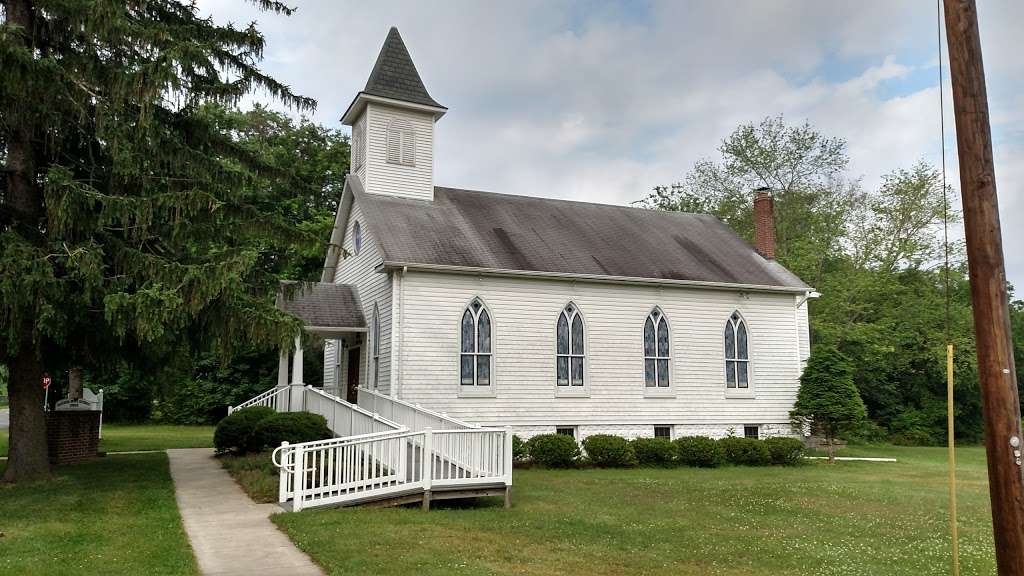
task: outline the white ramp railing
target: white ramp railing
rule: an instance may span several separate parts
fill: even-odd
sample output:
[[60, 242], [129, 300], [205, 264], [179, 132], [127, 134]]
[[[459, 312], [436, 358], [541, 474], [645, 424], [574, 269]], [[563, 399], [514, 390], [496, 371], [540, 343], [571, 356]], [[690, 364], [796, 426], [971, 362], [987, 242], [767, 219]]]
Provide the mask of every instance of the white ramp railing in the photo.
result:
[[399, 423], [413, 431], [419, 431], [429, 428], [436, 430], [474, 429], [480, 427], [431, 410], [361, 387], [357, 391], [357, 399], [359, 406], [371, 412], [376, 413], [394, 422]]
[[280, 388], [276, 387], [262, 393], [251, 399], [244, 402], [238, 406], [228, 406], [228, 414], [252, 406], [262, 406], [269, 407], [278, 412], [285, 412], [289, 411], [289, 387], [284, 387]]
[[282, 503], [292, 499], [294, 512], [310, 506], [351, 503], [442, 488], [477, 487], [484, 485], [510, 486], [512, 481], [512, 465], [511, 432], [500, 429], [471, 429], [436, 431], [428, 429], [418, 432], [409, 431], [380, 433], [293, 445], [284, 444], [273, 453], [274, 463], [281, 468], [279, 498]]
[[318, 389], [307, 386], [302, 390], [301, 406], [290, 406], [291, 388], [273, 388], [236, 407], [229, 407], [229, 413], [250, 406], [268, 406], [277, 411], [302, 410], [321, 415], [337, 438], [297, 444], [284, 443], [273, 452], [272, 459], [280, 471], [279, 502], [292, 501], [295, 512], [311, 506], [353, 503], [442, 489], [508, 487], [512, 484], [512, 433], [506, 429], [482, 428], [361, 387], [358, 392], [358, 406]]
[[328, 427], [339, 437], [345, 437], [376, 433], [401, 431], [405, 429], [402, 425], [334, 396], [312, 387], [306, 386], [303, 392], [303, 402], [305, 411], [321, 415], [327, 420]]

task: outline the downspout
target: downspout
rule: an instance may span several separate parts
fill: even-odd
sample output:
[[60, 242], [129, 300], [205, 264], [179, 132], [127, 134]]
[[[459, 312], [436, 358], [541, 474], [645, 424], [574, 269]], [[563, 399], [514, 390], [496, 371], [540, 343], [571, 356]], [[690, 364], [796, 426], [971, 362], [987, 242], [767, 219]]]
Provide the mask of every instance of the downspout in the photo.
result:
[[[818, 298], [822, 295], [814, 290], [808, 290], [804, 295], [797, 300], [794, 310], [794, 326], [796, 334], [796, 353], [797, 365], [802, 367], [804, 360], [802, 357], [800, 346], [800, 331], [799, 312], [800, 308], [806, 304], [809, 299]], [[810, 352], [810, 346], [809, 323], [807, 336], [808, 340], [808, 349]]]
[[[404, 308], [405, 278], [408, 268], [404, 266], [396, 275], [397, 290], [393, 290], [393, 315], [392, 338], [393, 354], [391, 376], [391, 393], [394, 398], [401, 399], [400, 393], [404, 366], [403, 360], [405, 333], [404, 328]], [[395, 319], [395, 311], [397, 311], [397, 323]], [[393, 345], [397, 340], [397, 346]], [[395, 336], [397, 331], [397, 339]]]

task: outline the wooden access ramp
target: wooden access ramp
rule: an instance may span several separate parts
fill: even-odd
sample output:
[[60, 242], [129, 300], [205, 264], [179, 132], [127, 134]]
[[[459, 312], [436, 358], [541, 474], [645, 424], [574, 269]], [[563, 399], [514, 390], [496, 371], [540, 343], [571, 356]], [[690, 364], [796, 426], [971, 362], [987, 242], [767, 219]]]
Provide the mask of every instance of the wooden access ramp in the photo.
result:
[[304, 391], [303, 410], [323, 415], [338, 438], [298, 444], [284, 443], [274, 451], [273, 459], [280, 472], [279, 503], [294, 511], [320, 506], [393, 505], [421, 502], [427, 510], [433, 500], [504, 495], [508, 505], [512, 480], [512, 435], [508, 429], [477, 427], [370, 391], [360, 390], [360, 400], [386, 410], [393, 420], [308, 386]]

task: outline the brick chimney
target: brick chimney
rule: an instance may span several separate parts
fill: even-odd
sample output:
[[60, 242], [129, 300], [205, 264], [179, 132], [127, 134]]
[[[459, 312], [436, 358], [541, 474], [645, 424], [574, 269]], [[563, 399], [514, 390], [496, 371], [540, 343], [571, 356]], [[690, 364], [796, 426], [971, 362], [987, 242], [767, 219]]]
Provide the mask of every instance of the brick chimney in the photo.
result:
[[760, 188], [755, 190], [753, 205], [754, 217], [754, 230], [755, 248], [762, 256], [768, 259], [775, 259], [775, 238], [773, 200], [769, 188]]

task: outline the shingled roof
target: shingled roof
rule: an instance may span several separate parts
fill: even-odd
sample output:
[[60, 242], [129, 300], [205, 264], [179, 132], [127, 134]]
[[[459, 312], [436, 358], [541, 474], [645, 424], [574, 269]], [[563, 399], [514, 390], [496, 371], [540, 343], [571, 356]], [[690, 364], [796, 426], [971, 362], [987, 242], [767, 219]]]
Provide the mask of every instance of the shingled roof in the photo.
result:
[[294, 282], [282, 282], [278, 293], [277, 302], [278, 307], [302, 320], [308, 327], [329, 328], [365, 328], [366, 324], [360, 307], [355, 289], [352, 285], [327, 283], [313, 283], [297, 288], [286, 298], [287, 287], [294, 285]]
[[810, 289], [804, 282], [775, 261], [766, 259], [721, 221], [709, 215], [657, 211], [646, 209], [436, 187], [433, 202], [367, 194], [352, 186], [366, 221], [380, 246], [385, 266], [416, 265], [627, 278], [669, 280], [783, 288], [793, 290]]
[[367, 94], [428, 106], [444, 108], [429, 95], [422, 81], [407, 49], [396, 27], [391, 27], [363, 91]]

